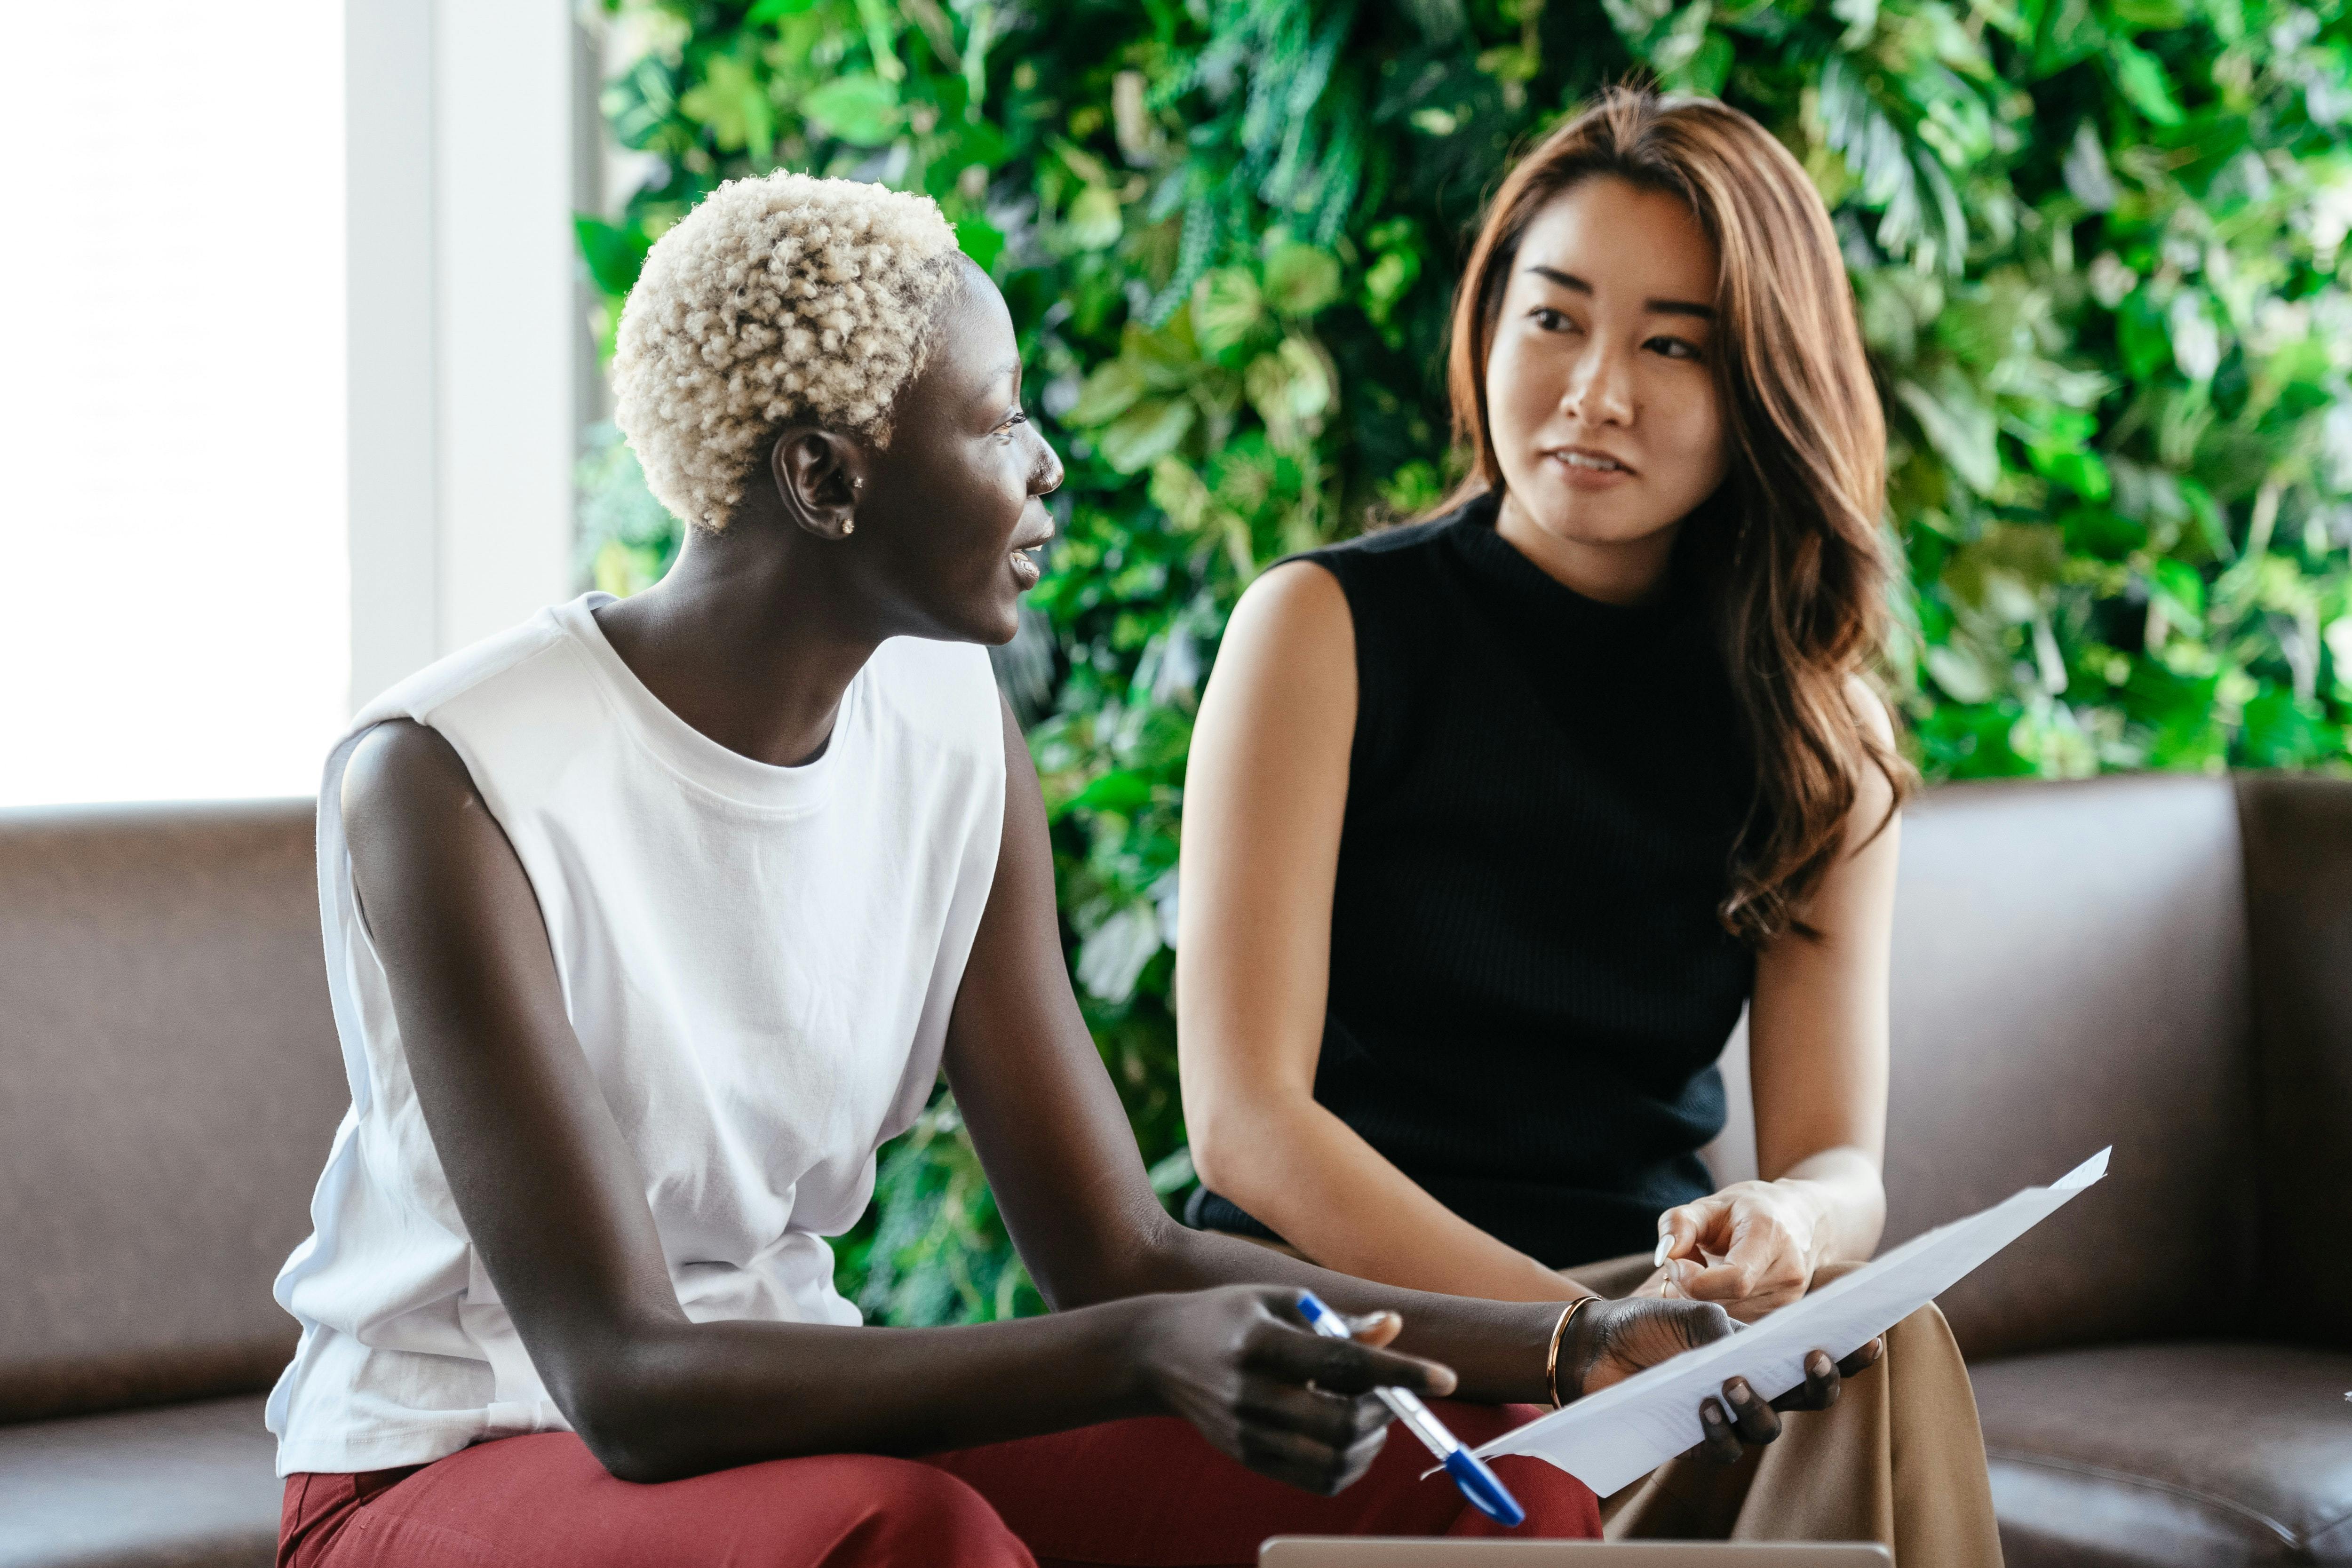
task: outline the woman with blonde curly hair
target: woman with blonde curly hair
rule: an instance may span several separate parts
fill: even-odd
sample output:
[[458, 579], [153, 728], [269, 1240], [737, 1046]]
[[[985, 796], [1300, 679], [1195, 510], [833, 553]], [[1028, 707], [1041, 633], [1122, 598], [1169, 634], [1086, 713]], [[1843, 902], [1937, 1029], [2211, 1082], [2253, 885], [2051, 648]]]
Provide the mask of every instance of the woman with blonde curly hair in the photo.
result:
[[[366, 706], [329, 761], [320, 801], [320, 878], [331, 989], [353, 1099], [278, 1291], [303, 1334], [268, 1406], [287, 1488], [280, 1563], [311, 1568], [445, 1563], [1005, 1564], [1240, 1563], [1276, 1531], [1476, 1534], [1486, 1523], [1385, 1432], [1375, 1384], [1481, 1402], [1440, 1406], [1471, 1441], [1520, 1418], [1497, 1405], [1574, 1396], [1728, 1330], [1717, 1307], [1651, 1300], [1580, 1313], [1563, 1344], [1558, 1304], [1476, 1301], [1375, 1287], [1173, 1223], [1160, 1208], [1067, 984], [1045, 816], [1030, 760], [978, 647], [1010, 637], [1062, 468], [1022, 414], [1016, 341], [1003, 301], [925, 199], [781, 174], [721, 187], [656, 246], [618, 337], [618, 415], [658, 496], [692, 527], [671, 574], [625, 603], [593, 593], [438, 663]], [[915, 1119], [944, 1068], [1026, 1267], [1055, 1312], [1039, 1320], [916, 1331], [870, 1330], [835, 1290], [829, 1247], [871, 1197], [877, 1149]], [[1537, 1534], [1591, 1535], [1590, 1492], [1538, 1464], [1504, 1462]], [[1360, 1315], [1355, 1342], [1315, 1337], [1293, 1310], [1302, 1287]]]
[[[1261, 575], [1237, 606], [1203, 700], [1188, 771], [1177, 984], [1183, 1100], [1203, 1191], [1189, 1217], [1389, 1285], [1504, 1300], [1699, 1299], [1753, 1321], [1871, 1256], [1881, 1229], [1888, 1055], [1887, 973], [1900, 805], [1910, 779], [1866, 672], [1885, 621], [1885, 430], [1832, 220], [1798, 162], [1756, 121], [1718, 101], [1610, 91], [1520, 159], [1488, 205], [1454, 301], [1448, 384], [1465, 481], [1433, 519], [1323, 550]], [[2000, 1561], [1973, 1394], [1951, 1334], [1930, 1307], [1849, 1363], [1853, 1394], [1733, 1472], [1676, 1460], [1610, 1509], [1611, 1534], [1884, 1540], [1907, 1568]], [[1727, 1117], [1717, 1058], [1746, 1009], [1760, 1174], [1717, 1190], [1699, 1155]]]

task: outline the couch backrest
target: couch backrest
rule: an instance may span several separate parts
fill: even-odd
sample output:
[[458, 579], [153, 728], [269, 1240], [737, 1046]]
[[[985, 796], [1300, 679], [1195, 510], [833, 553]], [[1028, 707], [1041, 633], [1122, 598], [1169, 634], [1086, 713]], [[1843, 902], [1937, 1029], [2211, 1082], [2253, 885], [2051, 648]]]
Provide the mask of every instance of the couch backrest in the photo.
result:
[[[2255, 1262], [2254, 1112], [2244, 893], [2236, 801], [2228, 780], [2144, 775], [2067, 784], [2000, 783], [1928, 790], [1906, 811], [1893, 952], [1887, 1247], [2062, 1173], [2101, 1147], [2114, 1144], [2109, 1177], [1948, 1293], [1941, 1301], [1968, 1352], [1978, 1357], [2113, 1340], [2216, 1333], [2215, 1314], [2248, 1300]], [[1725, 1064], [1736, 1121], [1709, 1156], [1722, 1180], [1754, 1173], [1743, 1038], [1736, 1036]]]
[[2252, 1289], [2256, 1208], [2248, 952], [2238, 810], [2229, 780], [2142, 775], [2066, 784], [1990, 784], [1931, 791], [1906, 817], [1892, 974], [1895, 1047], [1887, 1168], [1889, 1245], [1990, 1204], [2023, 1184], [2050, 1181], [2105, 1144], [2115, 1146], [2108, 1178], [1947, 1294], [1942, 1303], [1969, 1353], [1986, 1356], [2067, 1344], [2214, 1333], [2217, 1311], [2245, 1301]]
[[2352, 1201], [2352, 781], [2254, 775], [2240, 780], [2254, 994], [2258, 1105], [2256, 1175], [2262, 1198], [2259, 1270], [2253, 1308], [2271, 1337], [2352, 1351], [2352, 1248], [2343, 1242], [2347, 1204]]
[[0, 1420], [17, 1420], [267, 1386], [292, 1350], [293, 1324], [268, 1294], [275, 1270], [308, 1230], [307, 1202], [348, 1099], [325, 989], [313, 868], [311, 805], [297, 803], [0, 811]]

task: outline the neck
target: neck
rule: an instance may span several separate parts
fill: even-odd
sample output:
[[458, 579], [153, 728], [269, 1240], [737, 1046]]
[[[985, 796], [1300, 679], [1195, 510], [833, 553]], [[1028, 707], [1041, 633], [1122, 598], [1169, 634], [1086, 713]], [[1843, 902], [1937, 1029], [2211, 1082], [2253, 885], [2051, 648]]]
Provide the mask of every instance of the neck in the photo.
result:
[[1507, 490], [1501, 500], [1496, 526], [1497, 533], [1554, 579], [1586, 598], [1612, 605], [1637, 605], [1655, 598], [1664, 591], [1679, 522], [1628, 542], [1592, 542], [1564, 538], [1538, 525]]
[[885, 637], [852, 609], [856, 597], [821, 552], [840, 547], [742, 519], [719, 535], [691, 530], [673, 570], [655, 587], [601, 611], [597, 622], [621, 659], [655, 697], [696, 731], [730, 751], [769, 765], [799, 765], [824, 753], [844, 692]]

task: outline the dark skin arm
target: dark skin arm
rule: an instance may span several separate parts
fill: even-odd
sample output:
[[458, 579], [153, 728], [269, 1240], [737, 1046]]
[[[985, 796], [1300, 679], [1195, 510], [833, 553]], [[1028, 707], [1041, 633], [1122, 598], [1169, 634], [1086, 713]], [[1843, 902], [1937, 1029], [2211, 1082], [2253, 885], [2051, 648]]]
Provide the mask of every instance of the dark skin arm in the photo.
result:
[[[404, 721], [379, 726], [354, 751], [342, 783], [346, 826], [362, 912], [385, 968], [419, 1103], [460, 1214], [551, 1395], [603, 1463], [624, 1479], [656, 1480], [792, 1454], [842, 1451], [916, 1453], [1016, 1437], [1125, 1415], [1199, 1409], [1202, 1396], [1222, 1401], [1212, 1436], [1256, 1468], [1314, 1489], [1332, 1489], [1359, 1475], [1379, 1448], [1386, 1414], [1361, 1393], [1378, 1381], [1445, 1393], [1444, 1369], [1364, 1345], [1321, 1341], [1278, 1321], [1276, 1293], [1257, 1289], [1137, 1300], [1023, 1321], [919, 1331], [745, 1321], [693, 1324], [678, 1306], [635, 1165], [567, 1020], [541, 914], [522, 868], [451, 746], [432, 730]], [[1020, 1171], [1034, 1159], [1016, 1141], [997, 1160]]]
[[[461, 1217], [552, 1397], [603, 1464], [624, 1479], [657, 1480], [788, 1455], [824, 1452], [917, 1453], [997, 1441], [1133, 1415], [1177, 1413], [1252, 1468], [1314, 1490], [1333, 1490], [1359, 1476], [1381, 1447], [1387, 1414], [1366, 1391], [1388, 1384], [1444, 1395], [1456, 1384], [1446, 1366], [1376, 1348], [1397, 1332], [1395, 1317], [1368, 1321], [1356, 1344], [1318, 1340], [1297, 1326], [1276, 1283], [1310, 1286], [1343, 1310], [1405, 1313], [1414, 1351], [1460, 1364], [1463, 1392], [1476, 1399], [1541, 1399], [1544, 1353], [1558, 1306], [1472, 1301], [1377, 1288], [1170, 1222], [1150, 1192], [1119, 1104], [1076, 1011], [1059, 949], [1043, 809], [1024, 744], [1007, 716], [1007, 811], [999, 868], [949, 1031], [947, 1066], [1009, 1226], [1056, 1314], [1016, 1322], [914, 1331], [744, 1321], [692, 1323], [678, 1306], [636, 1167], [567, 1019], [542, 919], [526, 874], [454, 750], [436, 732], [406, 721], [378, 726], [353, 751], [342, 784], [346, 831], [362, 914], [385, 969], [415, 1090]], [[1566, 1361], [1571, 1389], [1601, 1383], [1727, 1331], [1719, 1308], [1650, 1300], [1588, 1308]], [[1770, 1415], [1758, 1406], [1740, 1432], [1762, 1441]]]
[[[1400, 1289], [1330, 1271], [1228, 1236], [1194, 1231], [1171, 1220], [1152, 1191], [1124, 1113], [1069, 988], [1060, 942], [1046, 816], [1027, 748], [1009, 711], [1004, 712], [1007, 807], [997, 879], [958, 1000], [946, 1058], [947, 1074], [1020, 1254], [1047, 1300], [1059, 1310], [1146, 1292], [1194, 1290], [1246, 1280], [1309, 1288], [1343, 1312], [1402, 1314], [1397, 1348], [1443, 1363], [1457, 1373], [1461, 1396], [1483, 1402], [1549, 1404], [1543, 1367], [1561, 1304], [1495, 1301]], [[1574, 1341], [1563, 1349], [1562, 1390], [1572, 1397], [1728, 1331], [1727, 1324], [1698, 1311], [1651, 1317], [1631, 1303], [1597, 1304], [1579, 1313]], [[1778, 1410], [1822, 1408], [1836, 1400], [1840, 1380], [1824, 1356], [1810, 1363], [1808, 1383], [1767, 1407], [1737, 1378], [1706, 1426], [1717, 1458], [1737, 1458], [1741, 1442], [1768, 1442], [1779, 1433]], [[1850, 1376], [1877, 1358], [1875, 1342], [1838, 1369]], [[1082, 1171], [1091, 1178], [1073, 1186], [1066, 1173]]]

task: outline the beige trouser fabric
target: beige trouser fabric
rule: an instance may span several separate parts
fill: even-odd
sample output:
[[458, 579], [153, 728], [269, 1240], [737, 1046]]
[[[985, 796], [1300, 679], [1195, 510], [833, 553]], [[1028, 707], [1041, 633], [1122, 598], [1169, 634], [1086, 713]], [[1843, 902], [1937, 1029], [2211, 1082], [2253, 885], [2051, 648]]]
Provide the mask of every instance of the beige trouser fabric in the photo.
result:
[[[1900, 1568], [1999, 1568], [2002, 1562], [1977, 1410], [1964, 1362], [1940, 1311], [1931, 1303], [1891, 1330], [1882, 1361], [1844, 1384], [1838, 1402], [1827, 1411], [1785, 1413], [1780, 1438], [1727, 1467], [1704, 1458], [1678, 1458], [1601, 1503], [1608, 1540], [1872, 1541], [1890, 1547]], [[1606, 1296], [1625, 1294], [1652, 1272], [1646, 1254], [1568, 1272]], [[1825, 1284], [1846, 1269], [1822, 1269], [1814, 1284]]]
[[[1677, 1458], [1601, 1503], [1606, 1540], [1875, 1542], [1890, 1548], [1899, 1568], [2000, 1568], [2002, 1562], [1977, 1407], [1963, 1358], [1939, 1310], [1931, 1303], [1890, 1331], [1882, 1360], [1844, 1384], [1838, 1402], [1827, 1411], [1784, 1413], [1780, 1437], [1728, 1466], [1703, 1458]], [[1612, 1299], [1629, 1294], [1654, 1272], [1648, 1255], [1641, 1254], [1563, 1271], [1590, 1289]], [[1813, 1283], [1824, 1285], [1854, 1266], [1823, 1268]], [[1284, 1244], [1244, 1237], [1297, 1258], [1304, 1256]]]

